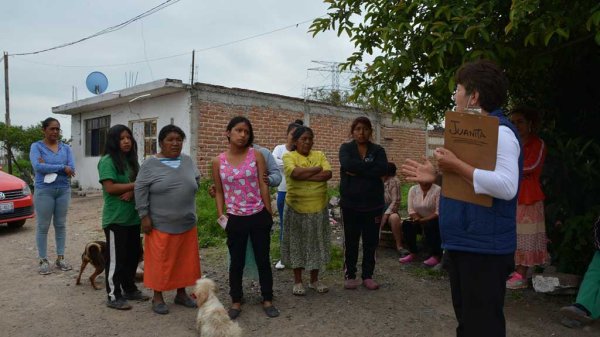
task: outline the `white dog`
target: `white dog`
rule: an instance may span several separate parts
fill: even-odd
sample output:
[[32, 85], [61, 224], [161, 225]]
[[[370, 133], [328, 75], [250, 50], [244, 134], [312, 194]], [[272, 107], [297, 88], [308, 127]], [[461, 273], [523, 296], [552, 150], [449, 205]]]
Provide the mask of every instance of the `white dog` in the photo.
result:
[[238, 324], [230, 319], [227, 312], [219, 300], [216, 295], [217, 289], [216, 285], [213, 280], [206, 278], [197, 279], [194, 293], [197, 302], [198, 310], [196, 321], [196, 326], [198, 331], [202, 337], [241, 337], [242, 331]]

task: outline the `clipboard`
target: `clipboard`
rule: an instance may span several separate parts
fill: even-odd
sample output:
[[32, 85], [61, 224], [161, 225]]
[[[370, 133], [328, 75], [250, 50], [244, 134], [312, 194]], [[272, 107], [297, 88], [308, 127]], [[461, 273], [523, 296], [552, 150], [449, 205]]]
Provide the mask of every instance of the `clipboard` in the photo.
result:
[[[451, 151], [460, 159], [476, 168], [486, 170], [494, 170], [496, 165], [499, 121], [497, 117], [451, 111], [447, 111], [445, 115], [444, 147]], [[471, 203], [491, 208], [493, 200], [491, 196], [483, 194], [475, 194], [474, 187], [463, 178], [454, 173], [443, 173], [442, 194], [446, 197]]]

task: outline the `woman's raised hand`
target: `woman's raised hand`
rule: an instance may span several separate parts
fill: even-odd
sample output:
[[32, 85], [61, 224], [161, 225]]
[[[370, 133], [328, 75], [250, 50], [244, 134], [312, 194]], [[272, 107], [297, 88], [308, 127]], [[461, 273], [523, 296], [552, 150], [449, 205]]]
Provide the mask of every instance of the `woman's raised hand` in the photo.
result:
[[409, 181], [420, 183], [433, 183], [436, 178], [436, 173], [435, 169], [430, 161], [423, 155], [423, 163], [418, 162], [410, 159], [407, 159], [403, 165], [401, 166], [402, 170], [401, 171], [405, 178]]

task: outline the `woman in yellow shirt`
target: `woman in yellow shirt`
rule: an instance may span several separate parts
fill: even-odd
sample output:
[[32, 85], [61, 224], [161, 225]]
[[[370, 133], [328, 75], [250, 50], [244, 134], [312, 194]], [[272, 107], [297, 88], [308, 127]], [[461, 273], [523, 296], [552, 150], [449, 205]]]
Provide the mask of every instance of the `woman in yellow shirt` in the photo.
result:
[[310, 281], [307, 288], [313, 289], [319, 293], [325, 293], [329, 288], [318, 280], [319, 270], [324, 269], [330, 259], [330, 227], [327, 209], [327, 182], [332, 176], [331, 166], [322, 151], [312, 151], [314, 140], [314, 132], [306, 126], [299, 126], [292, 135], [293, 150], [283, 156], [284, 172], [287, 183], [287, 191], [284, 209], [284, 232], [281, 246], [282, 264], [292, 267], [294, 274], [293, 294], [301, 296], [306, 294], [302, 279], [302, 273], [304, 269], [310, 270]]

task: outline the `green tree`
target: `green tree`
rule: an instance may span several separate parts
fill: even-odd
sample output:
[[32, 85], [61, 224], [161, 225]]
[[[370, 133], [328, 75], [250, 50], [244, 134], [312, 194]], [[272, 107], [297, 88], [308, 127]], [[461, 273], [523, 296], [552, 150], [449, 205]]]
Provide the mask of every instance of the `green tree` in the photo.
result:
[[15, 175], [22, 177], [29, 180], [31, 172], [31, 165], [29, 161], [29, 150], [32, 143], [43, 138], [41, 123], [34, 126], [30, 126], [25, 128], [21, 126], [13, 126], [7, 127], [5, 123], [0, 122], [0, 133], [2, 141], [2, 145], [6, 153], [9, 153], [9, 148], [12, 155], [11, 159], [16, 169]]
[[600, 211], [600, 146], [600, 133], [597, 129], [600, 122], [600, 86], [597, 82], [600, 77], [600, 2], [596, 0], [577, 0], [566, 2], [562, 0], [449, 0], [445, 1], [423, 0], [324, 0], [329, 6], [327, 15], [314, 20], [309, 31], [315, 35], [329, 30], [348, 35], [355, 46], [355, 50], [342, 65], [343, 69], [359, 66], [368, 54], [373, 60], [362, 65], [364, 69], [353, 81], [356, 87], [353, 97], [364, 97], [372, 103], [394, 113], [399, 118], [421, 118], [431, 123], [440, 122], [444, 111], [452, 106], [452, 93], [455, 88], [453, 76], [458, 67], [466, 61], [482, 58], [494, 60], [504, 68], [510, 81], [508, 107], [524, 104], [540, 109], [544, 116], [542, 135], [549, 148], [545, 180], [548, 231], [553, 237], [553, 250], [564, 270], [582, 272], [592, 251], [589, 232], [584, 236], [573, 229], [588, 223], [592, 215]]
[[396, 1], [382, 0], [325, 0], [329, 5], [328, 15], [314, 20], [310, 30], [314, 35], [329, 30], [336, 30], [338, 35], [347, 34], [357, 49], [342, 65], [342, 69], [351, 69], [361, 64], [365, 55], [376, 55], [372, 61], [365, 64], [364, 69], [355, 79], [356, 90], [354, 96], [362, 95], [384, 106], [399, 117], [419, 117], [436, 123], [451, 104], [451, 95], [455, 87], [453, 76], [457, 68], [466, 61], [481, 58], [493, 59], [505, 68], [511, 81], [511, 93], [516, 102], [530, 101], [537, 102], [540, 93], [545, 94], [556, 77], [556, 73], [575, 67], [581, 59], [590, 62], [597, 59], [600, 42], [600, 5], [596, 0], [572, 1], [568, 7], [561, 0], [515, 0], [511, 2], [504, 0], [455, 0], [443, 1], [421, 0]]

